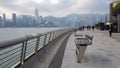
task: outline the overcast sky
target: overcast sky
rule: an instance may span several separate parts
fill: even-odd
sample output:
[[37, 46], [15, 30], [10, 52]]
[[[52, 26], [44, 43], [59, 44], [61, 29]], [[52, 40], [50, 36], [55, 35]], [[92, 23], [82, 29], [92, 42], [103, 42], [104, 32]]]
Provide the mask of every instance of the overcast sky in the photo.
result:
[[24, 14], [34, 15], [35, 8], [37, 8], [39, 11], [39, 15], [46, 16], [51, 15], [59, 17], [64, 16], [65, 16], [72, 13], [83, 14], [95, 13], [95, 14], [97, 13], [102, 14], [109, 13], [109, 4], [113, 1], [111, 0], [0, 0], [0, 15], [3, 15], [1, 14], [6, 13], [7, 17], [11, 17], [12, 12], [13, 13], [16, 13], [17, 15]]

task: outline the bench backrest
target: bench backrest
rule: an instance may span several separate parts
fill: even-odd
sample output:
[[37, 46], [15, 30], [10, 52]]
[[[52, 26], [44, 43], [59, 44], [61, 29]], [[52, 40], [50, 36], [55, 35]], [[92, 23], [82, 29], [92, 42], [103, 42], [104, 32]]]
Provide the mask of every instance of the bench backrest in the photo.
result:
[[92, 41], [93, 40], [93, 36], [87, 35], [85, 35], [87, 39], [91, 40]]

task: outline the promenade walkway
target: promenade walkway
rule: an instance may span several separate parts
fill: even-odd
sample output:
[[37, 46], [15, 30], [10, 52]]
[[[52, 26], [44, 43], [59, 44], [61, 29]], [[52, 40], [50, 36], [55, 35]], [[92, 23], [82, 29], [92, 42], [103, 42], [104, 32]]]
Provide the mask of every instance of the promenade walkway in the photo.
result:
[[76, 37], [75, 37], [73, 33], [68, 40], [64, 55], [61, 68], [120, 68], [120, 34], [113, 34], [113, 37], [109, 37], [108, 33], [105, 31], [101, 31], [97, 30], [93, 31], [92, 30], [90, 31], [84, 30], [86, 31], [78, 31], [77, 34], [81, 34], [79, 35], [84, 34], [92, 35], [94, 36], [93, 40], [93, 44], [87, 47], [86, 51], [85, 52], [84, 57], [81, 63], [77, 63], [77, 60], [75, 50], [76, 50], [76, 46], [74, 41]]

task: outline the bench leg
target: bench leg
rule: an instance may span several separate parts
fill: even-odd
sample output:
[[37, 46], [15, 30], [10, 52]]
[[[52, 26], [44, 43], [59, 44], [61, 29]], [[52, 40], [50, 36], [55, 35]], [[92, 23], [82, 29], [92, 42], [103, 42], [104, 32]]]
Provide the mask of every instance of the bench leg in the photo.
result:
[[77, 53], [78, 51], [77, 56], [77, 60], [78, 58], [77, 62], [80, 63], [81, 63], [82, 57], [83, 59], [84, 53], [85, 51], [87, 46], [77, 46]]

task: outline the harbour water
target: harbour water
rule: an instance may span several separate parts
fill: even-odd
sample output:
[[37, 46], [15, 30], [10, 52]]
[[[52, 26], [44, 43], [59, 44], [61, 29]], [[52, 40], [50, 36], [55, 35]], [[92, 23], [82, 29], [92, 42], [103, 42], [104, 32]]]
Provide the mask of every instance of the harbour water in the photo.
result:
[[52, 31], [60, 29], [64, 29], [62, 28], [53, 28], [48, 27], [44, 28], [0, 28], [0, 41], [8, 40], [20, 37], [27, 35], [39, 33], [44, 33], [45, 32]]

